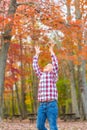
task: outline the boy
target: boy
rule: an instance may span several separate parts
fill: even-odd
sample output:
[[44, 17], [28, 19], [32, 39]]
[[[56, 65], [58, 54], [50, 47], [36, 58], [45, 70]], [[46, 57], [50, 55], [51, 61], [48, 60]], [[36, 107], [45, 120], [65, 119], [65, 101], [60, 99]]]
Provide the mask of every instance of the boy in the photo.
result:
[[50, 63], [46, 65], [43, 69], [43, 71], [40, 70], [38, 63], [38, 59], [39, 55], [42, 51], [41, 51], [39, 46], [35, 46], [35, 49], [36, 53], [34, 57], [33, 58], [33, 68], [35, 72], [39, 79], [38, 94], [38, 100], [40, 103], [38, 110], [37, 117], [37, 126], [38, 130], [47, 130], [47, 128], [45, 126], [46, 119], [48, 120], [50, 128], [50, 130], [58, 130], [57, 125], [58, 109], [57, 101], [58, 97], [57, 88], [56, 89], [56, 84], [58, 77], [58, 63], [57, 59], [53, 50], [54, 44], [51, 44], [49, 48], [49, 49], [51, 56], [52, 60], [52, 64]]

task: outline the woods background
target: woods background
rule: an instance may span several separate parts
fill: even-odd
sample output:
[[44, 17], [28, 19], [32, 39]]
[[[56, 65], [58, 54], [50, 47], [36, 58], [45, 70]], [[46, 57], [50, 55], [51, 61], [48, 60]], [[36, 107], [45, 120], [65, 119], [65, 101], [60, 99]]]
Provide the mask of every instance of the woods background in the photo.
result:
[[40, 56], [39, 64], [42, 68], [47, 62], [51, 60], [48, 50], [48, 42], [56, 43], [54, 50], [58, 58], [59, 64], [59, 79], [57, 85], [59, 96], [58, 101], [59, 111], [59, 115], [71, 112], [76, 113], [76, 116], [83, 119], [87, 119], [87, 1], [85, 0], [31, 0], [33, 1], [27, 0], [0, 0], [0, 119], [2, 120], [5, 114], [8, 114], [9, 116], [13, 116], [16, 114], [21, 114], [22, 118], [26, 118], [28, 113], [36, 112], [38, 104], [37, 99], [37, 87], [38, 81], [32, 69], [32, 58], [34, 54], [34, 45], [39, 44], [43, 52]]

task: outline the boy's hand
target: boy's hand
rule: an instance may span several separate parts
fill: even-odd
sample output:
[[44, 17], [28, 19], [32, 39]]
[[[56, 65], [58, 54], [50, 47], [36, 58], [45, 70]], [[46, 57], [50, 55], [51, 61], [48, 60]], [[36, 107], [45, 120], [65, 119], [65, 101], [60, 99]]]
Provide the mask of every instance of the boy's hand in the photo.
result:
[[36, 55], [38, 56], [42, 51], [41, 51], [39, 46], [35, 46]]
[[53, 54], [54, 54], [53, 47], [54, 49], [55, 44], [54, 43], [50, 43], [49, 48], [50, 53]]

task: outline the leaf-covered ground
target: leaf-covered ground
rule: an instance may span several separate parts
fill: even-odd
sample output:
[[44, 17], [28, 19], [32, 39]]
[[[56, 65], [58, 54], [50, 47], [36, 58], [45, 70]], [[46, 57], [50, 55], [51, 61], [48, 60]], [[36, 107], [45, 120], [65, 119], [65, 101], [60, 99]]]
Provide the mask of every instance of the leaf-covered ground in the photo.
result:
[[[16, 120], [10, 121], [6, 120], [1, 122], [0, 123], [0, 130], [37, 130], [36, 127], [36, 123], [29, 123], [29, 121], [28, 120], [18, 121], [20, 120]], [[67, 122], [61, 121], [59, 119], [58, 123], [59, 121], [58, 125], [59, 123], [59, 130], [87, 130], [87, 122], [86, 121], [82, 121], [74, 122], [76, 121], [69, 122], [71, 121]], [[48, 128], [48, 130], [49, 130], [49, 127], [47, 123], [46, 125]]]

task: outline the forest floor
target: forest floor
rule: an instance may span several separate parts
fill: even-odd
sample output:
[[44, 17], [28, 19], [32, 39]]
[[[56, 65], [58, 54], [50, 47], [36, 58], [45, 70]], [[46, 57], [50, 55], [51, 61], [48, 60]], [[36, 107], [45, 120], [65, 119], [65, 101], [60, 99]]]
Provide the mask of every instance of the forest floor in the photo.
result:
[[[3, 120], [5, 121], [1, 121], [0, 124], [0, 130], [37, 130], [36, 127], [36, 123], [29, 123], [29, 120], [22, 120], [24, 121], [15, 120], [11, 121], [13, 120]], [[61, 120], [58, 120], [59, 129], [57, 130], [87, 130], [87, 121], [69, 121], [65, 122]], [[49, 127], [47, 122], [46, 125], [48, 129], [49, 130]]]

